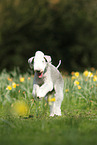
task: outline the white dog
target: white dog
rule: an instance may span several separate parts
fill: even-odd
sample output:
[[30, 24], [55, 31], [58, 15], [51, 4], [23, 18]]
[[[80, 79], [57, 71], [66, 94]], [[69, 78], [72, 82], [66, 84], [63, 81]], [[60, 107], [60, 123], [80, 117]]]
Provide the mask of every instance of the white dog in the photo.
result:
[[[60, 73], [57, 68], [58, 68], [60, 64], [56, 68], [55, 66], [51, 64], [51, 57], [46, 55], [44, 55], [44, 53], [40, 51], [37, 51], [35, 54], [35, 56], [30, 58], [28, 61], [28, 64], [29, 62], [31, 69], [33, 65], [35, 73], [33, 84], [33, 93], [32, 91], [33, 97], [37, 97], [41, 98], [46, 96], [47, 95], [53, 90], [55, 91], [55, 100], [52, 104], [51, 106], [50, 104], [50, 116], [54, 116], [54, 114], [60, 116], [61, 114], [61, 105], [63, 98], [63, 92], [64, 82]], [[35, 61], [34, 62], [34, 63], [31, 62]]]

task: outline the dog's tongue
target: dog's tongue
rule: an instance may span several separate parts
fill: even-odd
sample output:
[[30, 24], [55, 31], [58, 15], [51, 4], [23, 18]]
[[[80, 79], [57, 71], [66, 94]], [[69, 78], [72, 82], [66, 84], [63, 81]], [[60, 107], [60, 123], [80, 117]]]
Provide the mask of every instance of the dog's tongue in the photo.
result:
[[44, 73], [38, 72], [38, 77], [41, 78], [42, 78], [43, 74]]

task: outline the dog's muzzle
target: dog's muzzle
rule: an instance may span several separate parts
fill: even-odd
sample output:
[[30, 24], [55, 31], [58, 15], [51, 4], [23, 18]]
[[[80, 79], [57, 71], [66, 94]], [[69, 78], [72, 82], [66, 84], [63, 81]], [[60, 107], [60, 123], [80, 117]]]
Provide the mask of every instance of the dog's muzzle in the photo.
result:
[[38, 78], [42, 78], [43, 76], [43, 71], [36, 71], [36, 72], [38, 76]]

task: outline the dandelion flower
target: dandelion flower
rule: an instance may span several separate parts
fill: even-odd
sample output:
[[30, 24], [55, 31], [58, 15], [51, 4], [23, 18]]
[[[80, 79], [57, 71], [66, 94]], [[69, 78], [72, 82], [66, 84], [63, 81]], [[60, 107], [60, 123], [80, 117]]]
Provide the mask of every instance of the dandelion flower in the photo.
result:
[[79, 77], [79, 72], [75, 72], [74, 76], [75, 75], [77, 77]]
[[74, 86], [75, 86], [79, 85], [79, 81], [75, 80], [74, 82]]
[[49, 97], [48, 102], [55, 102], [55, 98], [50, 98]]
[[80, 90], [81, 88], [82, 87], [78, 85], [78, 89]]
[[20, 82], [24, 82], [24, 79], [26, 78], [22, 77], [20, 78]]
[[52, 96], [49, 96], [48, 101], [49, 105], [52, 105], [53, 102], [55, 102], [55, 97], [52, 98]]
[[86, 78], [88, 76], [89, 72], [87, 70], [83, 72], [83, 74]]
[[65, 91], [66, 93], [69, 92], [69, 89], [66, 89]]
[[76, 79], [75, 75], [74, 77], [73, 75], [71, 79], [73, 80]]
[[13, 103], [12, 106], [12, 110], [14, 114], [15, 115], [24, 117], [28, 116], [30, 111], [27, 103], [23, 101], [17, 101]]
[[88, 76], [89, 78], [93, 77], [93, 73], [89, 72], [88, 71]]
[[97, 76], [95, 75], [94, 74], [93, 80], [94, 82], [97, 81]]
[[12, 86], [8, 85], [6, 89], [7, 90], [12, 90]]
[[13, 88], [16, 88], [17, 84], [16, 86], [16, 83], [13, 82], [12, 85]]

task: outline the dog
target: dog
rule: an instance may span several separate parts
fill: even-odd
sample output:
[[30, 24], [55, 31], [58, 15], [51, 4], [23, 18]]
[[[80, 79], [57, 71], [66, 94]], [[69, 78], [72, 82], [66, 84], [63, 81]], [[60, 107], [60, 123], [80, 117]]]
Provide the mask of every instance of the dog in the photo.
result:
[[63, 92], [64, 82], [61, 74], [58, 69], [58, 68], [61, 63], [61, 61], [60, 61], [58, 66], [56, 68], [53, 64], [52, 66], [51, 59], [51, 57], [47, 55], [44, 55], [44, 53], [40, 51], [37, 51], [35, 54], [35, 56], [30, 58], [29, 60], [28, 58], [28, 64], [29, 62], [31, 69], [33, 66], [35, 74], [34, 77], [33, 86], [33, 90], [32, 94], [34, 98], [36, 97], [41, 98], [46, 97], [51, 92], [54, 90], [55, 94], [54, 93], [55, 97], [55, 101], [51, 104], [53, 105], [50, 105], [50, 116], [52, 116], [56, 115], [61, 116], [61, 104], [63, 100]]

